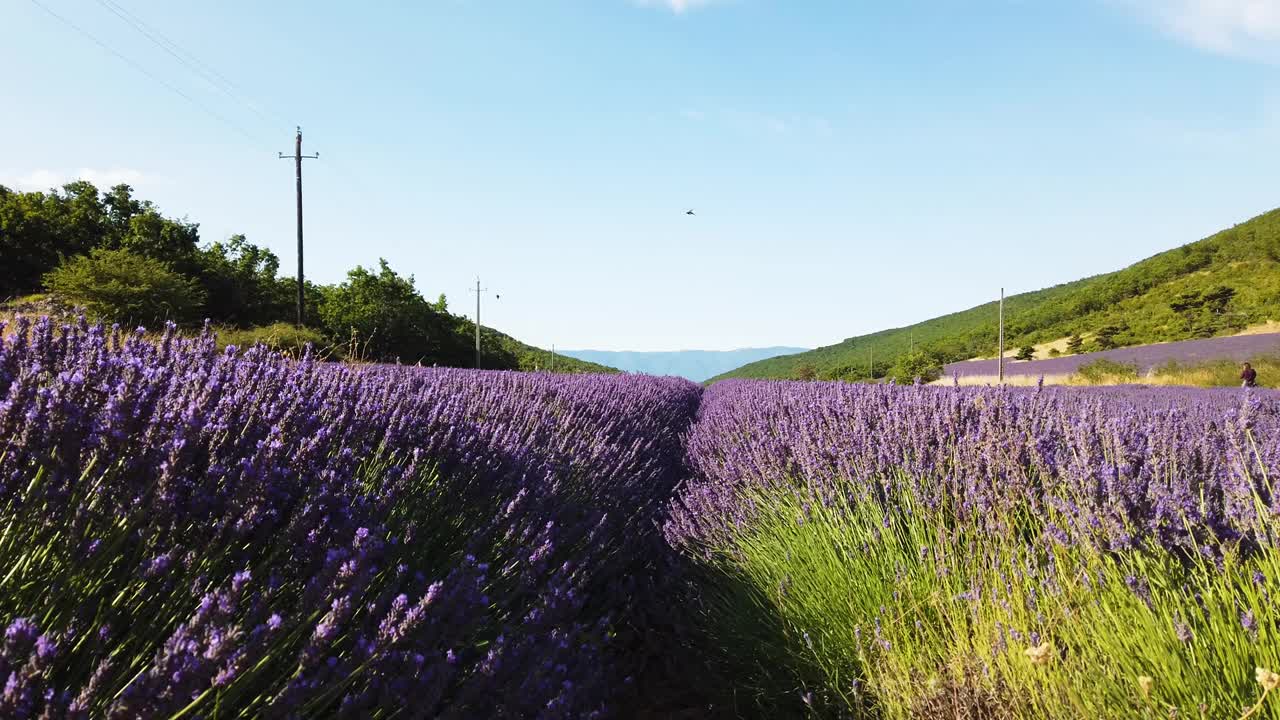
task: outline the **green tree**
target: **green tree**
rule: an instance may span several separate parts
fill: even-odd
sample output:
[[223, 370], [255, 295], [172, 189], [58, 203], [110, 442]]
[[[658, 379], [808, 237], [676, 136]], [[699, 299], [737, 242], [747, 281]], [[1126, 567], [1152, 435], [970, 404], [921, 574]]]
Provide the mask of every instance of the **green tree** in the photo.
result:
[[818, 372], [816, 367], [809, 363], [805, 363], [796, 367], [793, 373], [793, 379], [801, 381], [812, 381], [817, 379]]
[[1123, 332], [1123, 328], [1117, 325], [1106, 325], [1096, 331], [1094, 341], [1097, 346], [1102, 350], [1114, 349], [1117, 345], [1116, 337]]
[[931, 382], [938, 379], [942, 372], [942, 360], [937, 353], [926, 349], [918, 349], [897, 357], [887, 373], [889, 377], [899, 384], [913, 383], [918, 379], [923, 382]]
[[1036, 352], [1034, 346], [1027, 345], [1020, 348], [1015, 355], [1015, 359], [1021, 361], [1029, 361], [1035, 359]]
[[133, 197], [133, 188], [126, 184], [117, 184], [103, 194], [102, 201], [105, 207], [108, 227], [108, 236], [102, 244], [110, 246], [118, 246], [121, 240], [128, 232], [133, 217], [143, 212], [145, 208], [144, 204]]
[[197, 224], [164, 218], [151, 203], [135, 200], [129, 185], [118, 185], [103, 195], [88, 181], [76, 181], [47, 192], [18, 192], [0, 186], [0, 298], [33, 292], [40, 288], [43, 276], [65, 259], [89, 253], [93, 248], [122, 249], [167, 263], [171, 270], [187, 275], [196, 275], [195, 255], [199, 240]]
[[1204, 291], [1186, 291], [1179, 294], [1169, 305], [1170, 309], [1181, 318], [1184, 332], [1192, 336], [1211, 337], [1224, 329], [1233, 325], [1227, 317], [1227, 309], [1236, 294], [1235, 289], [1224, 285], [1219, 285]]
[[198, 225], [166, 218], [147, 203], [144, 210], [130, 218], [127, 231], [119, 240], [119, 247], [134, 253], [163, 261], [178, 270], [194, 274], [198, 269], [197, 257], [199, 238]]
[[1069, 354], [1079, 354], [1083, 351], [1084, 343], [1082, 338], [1078, 333], [1074, 333], [1068, 340], [1066, 347]]
[[474, 348], [469, 348], [454, 317], [438, 311], [416, 290], [413, 277], [398, 275], [383, 259], [376, 272], [358, 266], [349, 272], [345, 283], [327, 289], [319, 309], [319, 315], [331, 336], [339, 340], [351, 340], [368, 359], [454, 366], [466, 366], [474, 362]]
[[84, 307], [90, 314], [98, 318], [156, 326], [166, 320], [187, 323], [197, 320], [205, 298], [204, 292], [196, 282], [173, 271], [160, 261], [125, 251], [96, 248], [88, 254], [67, 259], [44, 278], [47, 289], [63, 302]]
[[1197, 330], [1202, 326], [1201, 317], [1205, 308], [1205, 299], [1199, 291], [1186, 291], [1179, 294], [1169, 305], [1170, 309], [1181, 318], [1184, 332], [1191, 334], [1198, 334]]
[[269, 250], [249, 243], [243, 235], [234, 235], [225, 242], [215, 242], [199, 250], [195, 256], [196, 276], [208, 294], [208, 314], [212, 319], [240, 327], [267, 325], [292, 318], [295, 300], [296, 286], [292, 281], [278, 279], [279, 258]]
[[1228, 306], [1236, 294], [1236, 289], [1229, 287], [1220, 285], [1203, 294], [1203, 298], [1206, 309], [1214, 315], [1221, 315], [1225, 313]]
[[41, 286], [43, 276], [55, 267], [63, 258], [87, 252], [99, 242], [105, 233], [106, 213], [96, 191], [88, 182], [76, 182], [48, 192], [19, 192], [0, 186], [0, 299], [37, 291]]

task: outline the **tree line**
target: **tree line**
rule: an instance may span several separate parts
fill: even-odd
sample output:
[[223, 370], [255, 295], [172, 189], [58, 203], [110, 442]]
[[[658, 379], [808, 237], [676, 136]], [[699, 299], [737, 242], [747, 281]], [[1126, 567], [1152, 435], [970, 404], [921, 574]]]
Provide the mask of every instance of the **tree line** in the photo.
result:
[[[470, 320], [449, 313], [445, 295], [428, 301], [416, 287], [413, 276], [396, 273], [384, 259], [374, 268], [351, 268], [343, 282], [327, 286], [306, 282], [304, 293], [309, 312], [307, 329], [290, 328], [295, 315], [296, 280], [279, 276], [280, 260], [274, 253], [238, 234], [222, 241], [202, 242], [197, 223], [165, 216], [152, 202], [136, 198], [130, 185], [119, 184], [103, 192], [87, 181], [75, 181], [45, 192], [24, 192], [0, 186], [0, 299], [12, 307], [75, 307], [97, 319], [153, 327], [169, 321], [191, 329], [209, 320], [240, 342], [311, 343], [377, 361], [464, 366], [474, 365], [474, 326]], [[485, 367], [518, 369], [528, 348], [499, 333], [486, 330]]]

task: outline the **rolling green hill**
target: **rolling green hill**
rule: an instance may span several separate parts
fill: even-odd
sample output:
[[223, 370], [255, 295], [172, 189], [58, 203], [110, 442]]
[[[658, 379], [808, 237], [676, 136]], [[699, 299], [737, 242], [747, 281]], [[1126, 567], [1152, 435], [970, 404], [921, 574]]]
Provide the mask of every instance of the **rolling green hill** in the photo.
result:
[[[1087, 339], [1083, 350], [1231, 334], [1253, 324], [1280, 319], [1280, 210], [1273, 210], [1210, 237], [1148, 258], [1122, 270], [1006, 298], [1006, 348], [1017, 348], [1077, 334]], [[712, 379], [741, 378], [805, 378], [866, 380], [871, 353], [875, 356], [874, 378], [893, 374], [896, 367], [940, 364], [997, 353], [997, 302], [993, 302], [909, 326], [846, 339], [840, 343], [806, 352], [752, 363]], [[908, 357], [914, 339], [916, 356]]]
[[[500, 356], [503, 362], [497, 365], [490, 365], [490, 361], [485, 361], [486, 367], [497, 367], [529, 372], [538, 371], [547, 371], [566, 374], [615, 373], [619, 372], [616, 368], [567, 356], [529, 345], [499, 331], [482, 326], [482, 362], [486, 356], [492, 360], [495, 355]], [[473, 338], [475, 323], [463, 318], [460, 323], [463, 334]], [[491, 348], [499, 348], [496, 352]]]

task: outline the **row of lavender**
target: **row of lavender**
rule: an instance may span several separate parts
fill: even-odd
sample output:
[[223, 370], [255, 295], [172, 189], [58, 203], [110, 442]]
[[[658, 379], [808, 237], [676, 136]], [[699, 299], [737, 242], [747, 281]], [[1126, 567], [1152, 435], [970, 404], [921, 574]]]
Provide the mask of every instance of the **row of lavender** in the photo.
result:
[[[1012, 376], [1044, 376], [1067, 375], [1078, 372], [1083, 366], [1103, 360], [1133, 367], [1140, 375], [1167, 365], [1193, 366], [1220, 361], [1246, 362], [1274, 356], [1280, 353], [1280, 333], [1266, 333], [1190, 340], [1152, 344], [1029, 361], [1006, 360], [1003, 366], [1004, 374]], [[942, 378], [979, 376], [995, 377], [999, 371], [999, 360], [991, 359], [962, 361], [948, 364], [943, 368]]]
[[951, 508], [959, 521], [1002, 534], [1007, 514], [991, 510], [1027, 506], [1046, 518], [1045, 539], [1066, 543], [1086, 542], [1105, 549], [1155, 545], [1183, 554], [1203, 553], [1220, 540], [1260, 541], [1257, 498], [1273, 513], [1280, 512], [1280, 496], [1272, 493], [1268, 478], [1280, 477], [1280, 395], [1269, 391], [1203, 390], [1186, 388], [1010, 389], [729, 381], [710, 387], [689, 441], [690, 463], [700, 478], [683, 489], [666, 531], [677, 546], [718, 544], [749, 522], [752, 508], [742, 500], [744, 488], [783, 489], [811, 502], [827, 502], [851, 480], [859, 492], [886, 502], [907, 496], [929, 509]]
[[1280, 705], [1263, 703], [1280, 684], [1280, 626], [1268, 612], [1280, 587], [1280, 500], [1272, 490], [1280, 463], [1280, 392], [1244, 390], [1150, 389], [1012, 389], [729, 381], [708, 389], [687, 445], [694, 479], [680, 489], [665, 529], [670, 543], [697, 558], [711, 580], [702, 585], [709, 648], [724, 648], [712, 664], [739, 687], [728, 703], [750, 698], [749, 712], [759, 716], [862, 717], [1280, 717]]
[[659, 513], [684, 470], [682, 434], [698, 408], [700, 389], [684, 381], [633, 377], [566, 377], [291, 362], [260, 350], [217, 352], [212, 338], [150, 340], [84, 324], [70, 327], [21, 319], [0, 333], [0, 615], [8, 623], [0, 653], [0, 717], [334, 716], [584, 717], [614, 713], [633, 683], [644, 602], [661, 592]]

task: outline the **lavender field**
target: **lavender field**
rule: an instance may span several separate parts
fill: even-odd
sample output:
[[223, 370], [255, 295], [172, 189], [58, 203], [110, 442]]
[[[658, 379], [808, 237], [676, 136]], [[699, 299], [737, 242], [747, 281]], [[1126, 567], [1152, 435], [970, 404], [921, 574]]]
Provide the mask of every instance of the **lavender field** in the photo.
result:
[[681, 380], [635, 376], [573, 376], [334, 364], [288, 359], [259, 348], [217, 350], [213, 337], [153, 339], [108, 328], [22, 319], [0, 330], [0, 625], [0, 717], [98, 718], [255, 717], [885, 717], [1279, 717], [1280, 636], [1274, 609], [1280, 566], [1273, 478], [1280, 462], [1280, 393], [1170, 389], [987, 389], [729, 381], [704, 389]]
[[1280, 462], [1280, 394], [1267, 391], [1171, 389], [992, 389], [730, 381], [709, 388], [687, 448], [696, 478], [682, 488], [666, 529], [670, 542], [721, 571], [721, 582], [708, 584], [704, 601], [713, 618], [752, 618], [752, 622], [722, 621], [712, 632], [724, 671], [769, 715], [809, 714], [826, 717], [1280, 717], [1280, 703], [1265, 700], [1280, 679], [1280, 632], [1274, 607], [1280, 563], [1276, 518], [1280, 503], [1271, 486]]
[[[1243, 362], [1280, 354], [1280, 334], [1270, 333], [1189, 340], [1125, 348], [1038, 360], [1022, 361], [1005, 360], [1004, 372], [1008, 376], [1065, 376], [1076, 372], [1089, 363], [1104, 360], [1134, 367], [1139, 375], [1168, 364], [1191, 365], [1221, 360]], [[983, 376], [995, 377], [998, 371], [996, 359], [952, 363], [945, 366], [942, 374], [944, 379]]]
[[386, 367], [357, 370], [339, 365], [288, 361], [263, 350], [217, 352], [212, 338], [147, 340], [98, 327], [61, 327], [19, 319], [0, 343], [0, 524], [0, 619], [7, 628], [0, 652], [0, 717], [617, 717], [645, 657], [642, 605], [663, 591], [663, 542], [656, 522], [683, 469], [681, 437], [696, 411], [700, 389], [686, 381], [643, 377], [572, 377]]

